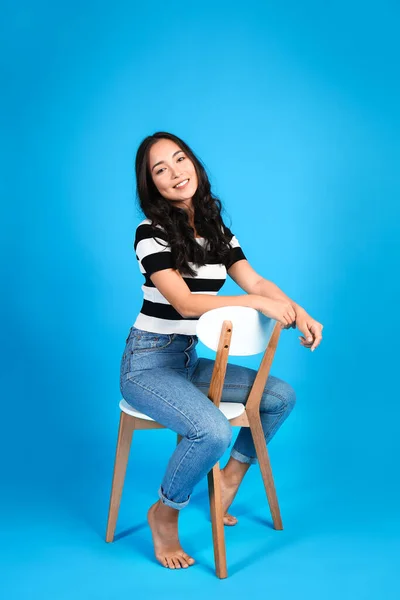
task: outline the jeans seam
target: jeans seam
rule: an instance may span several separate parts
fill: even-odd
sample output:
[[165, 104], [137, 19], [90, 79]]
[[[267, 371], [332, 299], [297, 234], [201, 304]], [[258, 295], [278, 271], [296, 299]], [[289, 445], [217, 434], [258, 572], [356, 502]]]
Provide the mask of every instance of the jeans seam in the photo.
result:
[[[270, 436], [271, 432], [273, 432], [276, 427], [277, 424], [283, 424], [283, 421], [281, 421], [281, 416], [287, 411], [285, 410], [284, 410], [281, 415], [276, 417], [274, 422], [267, 432], [264, 432], [264, 438], [266, 438]], [[286, 419], [287, 418], [283, 419], [286, 420]]]
[[191, 376], [191, 377], [190, 381], [195, 385], [193, 381], [193, 380], [198, 369], [200, 364], [200, 360], [198, 357], [195, 366], [195, 368]]
[[[189, 447], [182, 457], [173, 474], [171, 477], [170, 483], [168, 488], [168, 492], [166, 489], [165, 494], [168, 498], [170, 491], [170, 490], [174, 481], [175, 477], [179, 470], [179, 468], [183, 460], [192, 449], [194, 444], [196, 444], [194, 440], [190, 445]], [[175, 448], [174, 452], [177, 449]]]
[[[271, 390], [264, 391], [264, 393], [266, 393], [279, 399], [282, 401], [286, 409], [288, 404], [286, 398], [280, 394], [276, 392]], [[245, 384], [231, 384], [229, 383], [225, 384], [224, 382], [223, 388], [229, 389], [248, 388], [249, 386]], [[205, 387], [209, 386], [209, 383], [205, 382], [196, 382], [195, 385], [198, 386], [205, 386]]]

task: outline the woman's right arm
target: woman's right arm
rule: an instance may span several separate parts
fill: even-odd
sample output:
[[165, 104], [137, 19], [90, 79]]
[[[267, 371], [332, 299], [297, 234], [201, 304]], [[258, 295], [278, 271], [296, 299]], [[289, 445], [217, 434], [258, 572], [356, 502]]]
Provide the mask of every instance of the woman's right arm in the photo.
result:
[[196, 294], [191, 293], [186, 305], [186, 313], [182, 316], [193, 317], [200, 316], [205, 312], [212, 309], [227, 306], [242, 306], [254, 308], [268, 317], [272, 318], [280, 322], [285, 326], [291, 325], [296, 319], [296, 315], [290, 302], [278, 300], [273, 300], [257, 294], [245, 294], [234, 296], [222, 296], [207, 294], [196, 293]]
[[257, 294], [244, 294], [233, 296], [222, 296], [210, 294], [196, 293], [192, 293], [181, 275], [175, 269], [164, 269], [153, 273], [150, 277], [152, 281], [159, 291], [178, 312], [184, 317], [199, 317], [204, 313], [215, 308], [227, 306], [242, 306], [254, 308], [265, 315], [278, 321], [285, 325], [289, 325], [296, 320], [296, 315], [291, 304], [288, 302], [280, 300], [273, 300]]

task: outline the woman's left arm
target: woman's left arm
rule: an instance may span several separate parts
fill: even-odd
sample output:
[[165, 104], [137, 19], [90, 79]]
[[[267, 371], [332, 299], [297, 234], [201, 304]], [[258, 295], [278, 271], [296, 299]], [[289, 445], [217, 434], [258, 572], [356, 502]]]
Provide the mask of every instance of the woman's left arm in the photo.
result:
[[299, 337], [301, 345], [314, 351], [320, 343], [322, 339], [322, 331], [323, 325], [314, 319], [298, 304], [292, 300], [275, 284], [259, 275], [250, 264], [247, 259], [241, 259], [232, 264], [227, 271], [229, 275], [245, 292], [260, 295], [277, 300], [284, 300], [291, 303], [296, 314], [296, 326], [303, 335]]
[[301, 345], [314, 351], [315, 349], [320, 343], [322, 339], [322, 333], [323, 325], [314, 319], [298, 304], [292, 300], [274, 283], [264, 278], [260, 278], [254, 286], [252, 293], [262, 295], [269, 298], [289, 301], [291, 303], [296, 314], [296, 326], [303, 335], [299, 337]]

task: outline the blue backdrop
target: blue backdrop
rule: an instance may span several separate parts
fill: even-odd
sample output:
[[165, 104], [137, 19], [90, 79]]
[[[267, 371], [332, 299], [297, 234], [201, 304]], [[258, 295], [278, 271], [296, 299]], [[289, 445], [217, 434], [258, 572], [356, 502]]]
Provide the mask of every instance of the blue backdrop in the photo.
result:
[[[249, 2], [237, 7], [228, 2], [167, 3], [46, 2], [3, 3], [1, 24], [2, 230], [2, 458], [2, 585], [6, 598], [111, 599], [137, 592], [140, 598], [191, 593], [192, 598], [216, 597], [223, 589], [235, 599], [251, 590], [252, 598], [399, 599], [400, 589], [396, 568], [399, 551], [399, 397], [397, 384], [399, 267], [399, 11], [395, 2], [337, 2], [325, 8], [318, 2]], [[265, 278], [270, 279], [324, 324], [324, 341], [314, 354], [301, 347], [294, 330], [283, 332], [272, 373], [289, 381], [297, 390], [297, 407], [269, 446], [285, 530], [274, 532], [258, 467], [249, 470], [231, 510], [240, 520], [236, 527], [225, 528], [229, 578], [221, 582], [215, 577], [206, 481], [199, 484], [180, 520], [181, 543], [197, 560], [196, 567], [173, 573], [156, 563], [145, 518], [175, 443], [175, 434], [169, 431], [135, 434], [114, 544], [104, 541], [119, 414], [119, 364], [127, 333], [140, 308], [142, 280], [133, 249], [134, 229], [142, 218], [135, 200], [134, 156], [141, 139], [160, 129], [182, 137], [206, 164], [213, 190], [224, 203], [226, 221], [238, 238], [251, 265]], [[244, 293], [229, 279], [220, 294]], [[257, 368], [261, 356], [234, 360]], [[199, 343], [199, 354], [212, 355]]]

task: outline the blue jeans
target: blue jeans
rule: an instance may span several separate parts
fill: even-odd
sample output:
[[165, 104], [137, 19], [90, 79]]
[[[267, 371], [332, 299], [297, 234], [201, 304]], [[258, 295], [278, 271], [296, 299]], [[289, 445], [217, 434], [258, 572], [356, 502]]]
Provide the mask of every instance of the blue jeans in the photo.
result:
[[[231, 443], [233, 429], [228, 420], [207, 396], [214, 365], [213, 360], [197, 356], [196, 347], [198, 340], [197, 335], [175, 334], [161, 334], [144, 331], [131, 326], [121, 361], [120, 376], [120, 388], [122, 396], [131, 406], [182, 436], [169, 461], [158, 494], [164, 504], [179, 510], [187, 505], [194, 487], [214, 466]], [[260, 415], [266, 443], [271, 439], [295, 406], [295, 392], [290, 385], [279, 379], [269, 375], [260, 404]], [[221, 400], [246, 404], [257, 370], [228, 363]], [[258, 462], [250, 429], [242, 426], [230, 454], [240, 462], [253, 464]]]

